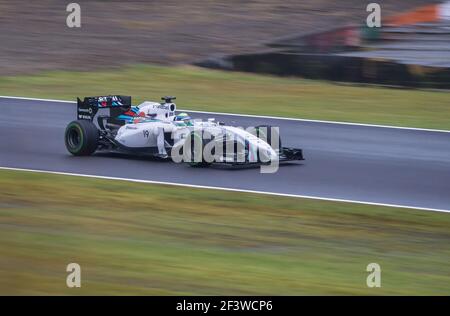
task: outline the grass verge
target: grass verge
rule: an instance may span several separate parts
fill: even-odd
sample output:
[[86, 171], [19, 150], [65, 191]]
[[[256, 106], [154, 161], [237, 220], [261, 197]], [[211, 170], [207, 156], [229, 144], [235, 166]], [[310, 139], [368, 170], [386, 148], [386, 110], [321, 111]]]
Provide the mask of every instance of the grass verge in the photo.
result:
[[117, 94], [133, 95], [136, 102], [147, 100], [158, 100], [161, 95], [176, 95], [178, 99], [178, 106], [184, 109], [280, 116], [299, 118], [339, 121], [441, 129], [450, 129], [450, 93], [415, 90], [406, 90], [378, 87], [362, 87], [339, 85], [327, 82], [210, 70], [188, 66], [170, 67], [142, 65], [137, 65], [109, 71], [83, 72], [67, 72], [55, 71], [26, 76], [0, 77], [0, 95], [9, 95], [73, 100], [78, 96]]
[[[450, 214], [371, 206], [198, 189], [128, 183], [124, 182], [0, 170], [0, 294], [93, 294], [228, 295], [245, 294], [268, 295], [335, 294], [431, 294], [450, 295]], [[71, 262], [80, 263], [82, 271], [82, 288], [67, 289], [65, 266]], [[382, 270], [382, 288], [366, 287], [366, 265], [372, 262], [380, 263]]]

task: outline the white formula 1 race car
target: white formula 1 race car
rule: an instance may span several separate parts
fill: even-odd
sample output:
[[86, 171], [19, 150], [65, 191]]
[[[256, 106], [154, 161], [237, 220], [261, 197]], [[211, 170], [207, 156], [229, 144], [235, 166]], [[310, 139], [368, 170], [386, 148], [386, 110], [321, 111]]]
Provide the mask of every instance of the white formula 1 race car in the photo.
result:
[[78, 120], [70, 122], [65, 131], [65, 144], [68, 151], [75, 156], [90, 155], [97, 151], [121, 152], [126, 154], [141, 155], [148, 155], [165, 159], [171, 159], [176, 162], [185, 162], [193, 166], [207, 166], [213, 163], [218, 163], [234, 165], [259, 164], [269, 164], [274, 161], [282, 161], [303, 160], [302, 149], [281, 147], [281, 142], [277, 128], [266, 126], [258, 126], [245, 129], [226, 125], [213, 119], [205, 121], [192, 119], [185, 113], [176, 113], [175, 97], [164, 96], [161, 103], [146, 101], [137, 106], [132, 106], [130, 96], [110, 95], [111, 96], [86, 97], [83, 101], [77, 98], [77, 110]]

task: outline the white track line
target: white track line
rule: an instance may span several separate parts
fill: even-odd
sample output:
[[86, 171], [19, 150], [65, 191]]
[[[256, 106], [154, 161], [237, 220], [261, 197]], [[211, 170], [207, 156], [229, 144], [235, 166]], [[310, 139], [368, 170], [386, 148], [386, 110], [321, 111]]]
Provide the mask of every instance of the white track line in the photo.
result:
[[[450, 133], [450, 130], [429, 129], [423, 128], [405, 127], [385, 125], [368, 124], [334, 121], [319, 120], [307, 119], [291, 118], [287, 117], [267, 116], [263, 115], [241, 114], [230, 113], [220, 112], [215, 112], [192, 110], [188, 110], [178, 109], [178, 111], [185, 111], [194, 113], [213, 114], [217, 115], [236, 116], [246, 117], [267, 119], [284, 120], [293, 121], [308, 122], [339, 125], [360, 126], [369, 127], [384, 128], [405, 130], [420, 131], [431, 132]], [[4, 96], [0, 96], [0, 98], [5, 98], [22, 100], [41, 101], [53, 102], [64, 103], [76, 103], [75, 101], [57, 100], [53, 99], [31, 98], [26, 97]]]
[[116, 177], [95, 175], [62, 172], [43, 170], [21, 168], [5, 167], [0, 167], [0, 170], [19, 171], [28, 172], [49, 174], [80, 177], [89, 178], [109, 180], [124, 181], [138, 183], [153, 184], [183, 187], [202, 189], [220, 190], [223, 191], [238, 192], [285, 197], [301, 198], [326, 201], [336, 202], [351, 203], [367, 205], [388, 207], [409, 209], [438, 212], [450, 213], [450, 210], [418, 207], [405, 205], [390, 204], [371, 202], [364, 201], [328, 198], [314, 196], [289, 194], [242, 189], [238, 189], [223, 187], [208, 186], [159, 181], [137, 179]]
[[7, 96], [0, 96], [0, 98], [14, 99], [23, 100], [40, 101], [45, 101], [63, 103], [77, 103], [74, 101], [61, 100], [51, 99], [33, 98], [25, 97]]

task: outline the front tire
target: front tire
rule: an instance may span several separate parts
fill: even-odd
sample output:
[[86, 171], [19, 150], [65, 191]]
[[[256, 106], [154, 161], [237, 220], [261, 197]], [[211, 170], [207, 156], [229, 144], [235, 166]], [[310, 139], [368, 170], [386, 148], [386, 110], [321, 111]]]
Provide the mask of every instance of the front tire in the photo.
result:
[[[203, 150], [206, 143], [206, 142], [200, 134], [196, 132], [191, 132], [187, 140], [188, 141], [190, 141], [191, 156], [191, 160], [189, 161], [188, 162], [189, 166], [196, 168], [203, 168], [207, 167], [211, 165], [211, 162], [206, 162], [203, 156]], [[197, 153], [194, 144], [197, 141], [200, 145], [201, 153]], [[194, 156], [195, 158], [196, 154], [202, 155], [202, 159], [198, 162], [194, 161]]]
[[92, 122], [85, 120], [77, 120], [69, 123], [65, 131], [65, 144], [67, 149], [72, 155], [79, 156], [85, 156], [90, 155], [95, 152], [98, 147], [99, 136], [99, 132], [96, 126]]

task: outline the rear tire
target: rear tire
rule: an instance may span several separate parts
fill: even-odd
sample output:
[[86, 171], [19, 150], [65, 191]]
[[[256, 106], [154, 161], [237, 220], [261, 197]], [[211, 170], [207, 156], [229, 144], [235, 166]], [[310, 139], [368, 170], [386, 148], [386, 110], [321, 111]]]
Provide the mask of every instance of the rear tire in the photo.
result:
[[97, 128], [91, 121], [83, 120], [77, 120], [69, 123], [65, 131], [65, 144], [68, 151], [72, 154], [76, 156], [85, 156], [90, 155], [95, 152], [98, 147], [99, 136], [99, 132]]

